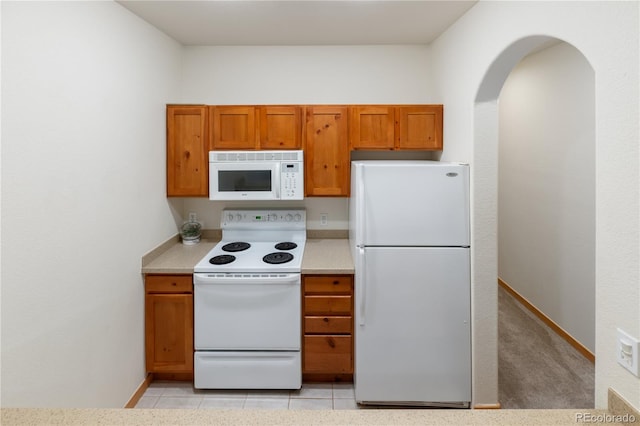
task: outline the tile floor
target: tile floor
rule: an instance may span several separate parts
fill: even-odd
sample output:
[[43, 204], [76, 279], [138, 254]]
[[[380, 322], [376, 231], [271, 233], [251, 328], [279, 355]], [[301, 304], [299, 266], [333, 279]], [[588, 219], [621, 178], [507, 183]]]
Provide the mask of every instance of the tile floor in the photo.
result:
[[135, 408], [164, 408], [197, 409], [287, 409], [293, 410], [298, 409], [308, 410], [313, 409], [327, 410], [358, 409], [355, 401], [353, 384], [304, 384], [300, 390], [195, 390], [190, 382], [153, 382], [138, 402]]

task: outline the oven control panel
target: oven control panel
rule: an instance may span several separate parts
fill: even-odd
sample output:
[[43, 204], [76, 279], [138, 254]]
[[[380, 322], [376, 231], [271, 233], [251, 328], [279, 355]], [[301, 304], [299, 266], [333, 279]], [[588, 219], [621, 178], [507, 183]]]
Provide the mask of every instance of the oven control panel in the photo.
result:
[[306, 227], [306, 211], [303, 209], [291, 209], [281, 210], [277, 209], [261, 210], [254, 210], [224, 209], [221, 221], [221, 228], [226, 228], [249, 227], [264, 228], [277, 226], [278, 227], [284, 226], [288, 228], [291, 227], [295, 228]]

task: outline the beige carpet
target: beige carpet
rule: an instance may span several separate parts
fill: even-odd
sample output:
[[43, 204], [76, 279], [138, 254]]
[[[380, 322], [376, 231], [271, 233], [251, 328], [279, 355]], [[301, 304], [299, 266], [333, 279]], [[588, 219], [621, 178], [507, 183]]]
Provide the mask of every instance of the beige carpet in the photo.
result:
[[594, 407], [594, 365], [525, 308], [503, 289], [499, 288], [498, 300], [499, 312], [499, 357], [499, 397], [502, 408], [509, 409], [560, 409], [579, 408], [586, 409]]

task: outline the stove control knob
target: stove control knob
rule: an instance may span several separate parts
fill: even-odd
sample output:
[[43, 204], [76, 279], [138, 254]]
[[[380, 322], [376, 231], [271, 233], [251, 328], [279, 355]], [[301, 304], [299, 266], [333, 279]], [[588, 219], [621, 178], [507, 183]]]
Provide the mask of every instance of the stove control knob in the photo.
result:
[[274, 213], [268, 215], [268, 221], [273, 222], [277, 221], [277, 215]]
[[300, 222], [302, 218], [301, 214], [297, 213], [295, 216], [295, 220], [296, 222]]
[[234, 218], [234, 215], [232, 214], [227, 214], [227, 220], [228, 222], [232, 222]]
[[288, 213], [285, 217], [285, 219], [288, 223], [289, 222], [293, 220], [293, 215], [289, 214]]
[[235, 215], [235, 220], [239, 222], [242, 220], [242, 215], [238, 213], [238, 214]]

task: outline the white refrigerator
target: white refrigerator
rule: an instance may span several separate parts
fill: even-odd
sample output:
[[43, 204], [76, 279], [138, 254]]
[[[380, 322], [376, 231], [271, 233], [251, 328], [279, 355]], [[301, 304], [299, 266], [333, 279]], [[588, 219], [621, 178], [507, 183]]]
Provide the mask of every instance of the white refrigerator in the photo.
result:
[[354, 381], [356, 401], [361, 404], [469, 407], [471, 399], [470, 253], [469, 220], [469, 167], [465, 164], [430, 161], [353, 161], [351, 172], [351, 196], [349, 204], [349, 239], [355, 266], [355, 356]]

